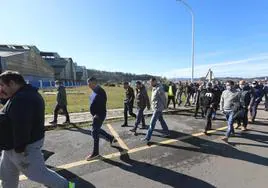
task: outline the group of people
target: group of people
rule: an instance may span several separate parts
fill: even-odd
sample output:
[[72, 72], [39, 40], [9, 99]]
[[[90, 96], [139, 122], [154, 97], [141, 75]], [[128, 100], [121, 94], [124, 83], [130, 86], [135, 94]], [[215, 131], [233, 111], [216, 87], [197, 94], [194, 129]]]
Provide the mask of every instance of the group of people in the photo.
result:
[[[128, 126], [128, 113], [136, 119], [134, 127], [130, 131], [136, 135], [139, 124], [141, 124], [141, 129], [148, 129], [146, 135], [142, 140], [147, 143], [149, 143], [157, 121], [159, 121], [162, 127], [164, 137], [170, 137], [169, 129], [166, 122], [163, 117], [163, 112], [168, 106], [171, 100], [181, 106], [182, 100], [182, 94], [185, 93], [186, 97], [185, 106], [190, 105], [190, 98], [196, 106], [195, 116], [196, 118], [199, 110], [201, 108], [201, 116], [206, 117], [205, 135], [212, 127], [212, 120], [215, 116], [218, 108], [225, 114], [228, 125], [226, 136], [223, 140], [227, 142], [230, 135], [234, 133], [234, 129], [233, 125], [235, 121], [246, 130], [248, 122], [248, 112], [250, 112], [250, 120], [254, 122], [256, 115], [258, 106], [264, 95], [266, 100], [265, 107], [267, 111], [268, 107], [267, 100], [268, 85], [262, 85], [255, 81], [251, 85], [242, 79], [237, 86], [233, 81], [227, 81], [225, 86], [215, 83], [185, 84], [185, 86], [180, 82], [176, 85], [171, 83], [166, 91], [162, 85], [158, 83], [156, 78], [151, 78], [150, 83], [152, 90], [151, 100], [150, 100], [145, 86], [139, 81], [136, 82], [136, 93], [127, 81], [124, 84], [125, 93], [124, 108], [124, 123], [122, 127]], [[0, 149], [2, 153], [0, 167], [0, 174], [1, 184], [3, 188], [14, 188], [18, 187], [19, 177], [20, 172], [26, 175], [30, 180], [38, 182], [49, 187], [58, 188], [71, 188], [76, 187], [74, 183], [67, 180], [55, 172], [46, 167], [41, 150], [44, 142], [45, 130], [44, 124], [45, 118], [45, 104], [43, 99], [37, 89], [26, 83], [23, 77], [18, 72], [10, 71], [0, 74], [0, 97], [1, 101], [4, 106], [1, 110], [0, 117]], [[94, 76], [87, 80], [88, 87], [93, 91], [90, 97], [90, 112], [93, 118], [92, 127], [92, 134], [94, 142], [93, 150], [86, 158], [86, 160], [91, 160], [99, 158], [99, 141], [101, 135], [112, 145], [117, 142], [116, 138], [101, 128], [106, 118], [107, 112], [106, 106], [107, 102], [107, 96], [105, 91]], [[57, 92], [57, 104], [54, 111], [54, 120], [49, 123], [56, 124], [60, 108], [66, 116], [66, 123], [70, 122], [69, 115], [67, 109], [66, 91], [62, 83], [58, 81], [56, 82]], [[153, 110], [149, 128], [146, 125], [144, 115], [145, 108]], [[137, 108], [137, 115], [132, 111], [135, 105]], [[166, 98], [166, 92], [168, 96], [168, 101]]]
[[[219, 107], [221, 112], [225, 115], [227, 121], [228, 127], [226, 135], [223, 140], [227, 142], [231, 134], [234, 134], [234, 123], [237, 123], [236, 129], [242, 126], [242, 130], [246, 132], [247, 128], [248, 122], [254, 123], [257, 114], [258, 106], [264, 97], [265, 103], [264, 101], [265, 106], [264, 110], [268, 112], [268, 81], [259, 82], [254, 80], [252, 83], [247, 83], [244, 79], [236, 83], [230, 80], [224, 84], [217, 81], [214, 83], [209, 82], [207, 83], [204, 82], [189, 84], [187, 82], [184, 84], [181, 82], [177, 83], [177, 86], [173, 83], [171, 81], [167, 90], [169, 100], [167, 104], [168, 106], [171, 99], [175, 108], [176, 102], [179, 106], [182, 102], [182, 94], [184, 93], [186, 98], [185, 102], [185, 106], [191, 105], [190, 100], [192, 98], [192, 105], [195, 105], [195, 110], [194, 117], [198, 117], [197, 116], [199, 109], [201, 109], [201, 117], [206, 118], [206, 125], [204, 131], [204, 133], [208, 135], [208, 131], [212, 129], [212, 120], [216, 118], [216, 113]], [[247, 119], [249, 115], [250, 119]]]

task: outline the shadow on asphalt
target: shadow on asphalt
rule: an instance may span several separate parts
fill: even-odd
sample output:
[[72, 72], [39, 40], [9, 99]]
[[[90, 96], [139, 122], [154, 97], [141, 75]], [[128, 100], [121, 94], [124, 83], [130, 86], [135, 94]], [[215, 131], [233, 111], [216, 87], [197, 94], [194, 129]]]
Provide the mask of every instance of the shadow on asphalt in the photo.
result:
[[[213, 155], [220, 156], [228, 158], [236, 159], [256, 164], [266, 166], [268, 166], [268, 158], [264, 157], [252, 153], [244, 152], [246, 151], [241, 151], [232, 146], [232, 144], [237, 144], [231, 142], [229, 145], [224, 143], [219, 143], [200, 138], [201, 137], [190, 137], [192, 138], [182, 140], [180, 141], [194, 146], [195, 147], [189, 147], [176, 145], [166, 144], [162, 144], [154, 142], [150, 142], [151, 145], [155, 145], [177, 149], [179, 149], [189, 151], [196, 152]], [[259, 135], [247, 133], [246, 134], [242, 133], [240, 137], [256, 141], [267, 144], [268, 136]], [[179, 132], [175, 134], [180, 134], [184, 136], [189, 136], [189, 134], [187, 134]], [[177, 131], [173, 131], [171, 132], [175, 132]]]
[[214, 188], [216, 187], [204, 181], [184, 174], [173, 171], [169, 169], [153, 165], [149, 163], [138, 161], [131, 159], [124, 149], [115, 146], [113, 147], [119, 150], [121, 154], [120, 159], [123, 163], [108, 159], [104, 158], [103, 161], [109, 164], [120, 168], [121, 169], [138, 175], [166, 185], [168, 185], [175, 188], [194, 187], [203, 188]]

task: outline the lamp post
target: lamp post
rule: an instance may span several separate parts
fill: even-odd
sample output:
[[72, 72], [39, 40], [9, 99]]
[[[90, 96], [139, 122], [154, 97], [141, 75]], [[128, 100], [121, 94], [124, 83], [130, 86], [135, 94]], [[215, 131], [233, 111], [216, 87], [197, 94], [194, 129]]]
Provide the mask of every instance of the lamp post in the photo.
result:
[[192, 9], [189, 4], [188, 4], [183, 0], [175, 0], [179, 2], [181, 2], [184, 6], [185, 4], [185, 6], [190, 13], [192, 17], [192, 56], [191, 71], [191, 82], [193, 82], [194, 76], [194, 62], [195, 58], [194, 60], [195, 56], [195, 29], [194, 18], [194, 14]]

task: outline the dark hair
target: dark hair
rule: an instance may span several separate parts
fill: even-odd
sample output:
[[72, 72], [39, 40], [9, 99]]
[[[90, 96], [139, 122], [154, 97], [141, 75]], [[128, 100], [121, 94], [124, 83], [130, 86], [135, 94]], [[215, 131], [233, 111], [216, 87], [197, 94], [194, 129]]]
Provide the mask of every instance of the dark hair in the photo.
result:
[[7, 71], [3, 72], [1, 75], [0, 73], [0, 78], [3, 82], [4, 84], [9, 85], [10, 81], [14, 81], [17, 84], [21, 85], [25, 85], [26, 83], [23, 77], [19, 72], [13, 71]]
[[153, 81], [157, 81], [155, 77], [153, 77], [149, 80]]
[[129, 85], [129, 82], [125, 82], [122, 84], [126, 85]]
[[91, 77], [87, 79], [87, 83], [92, 82], [97, 82], [97, 79], [95, 77]]
[[230, 80], [229, 80], [225, 83], [229, 83], [230, 85], [234, 85], [234, 81]]
[[142, 84], [141, 81], [136, 81], [136, 84], [141, 85]]

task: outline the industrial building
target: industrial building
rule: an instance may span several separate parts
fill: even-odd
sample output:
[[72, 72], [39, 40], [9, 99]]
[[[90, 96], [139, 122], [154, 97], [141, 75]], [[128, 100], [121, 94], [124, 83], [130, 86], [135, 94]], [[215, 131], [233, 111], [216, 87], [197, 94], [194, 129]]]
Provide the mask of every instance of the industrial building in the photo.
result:
[[28, 83], [29, 83], [36, 87], [47, 87], [52, 86], [53, 81], [55, 80], [54, 77], [54, 72], [53, 68], [46, 63], [44, 59], [40, 56], [40, 52], [39, 51], [35, 46], [23, 45], [0, 45], [0, 71], [3, 72], [7, 70], [11, 70], [20, 72]]

